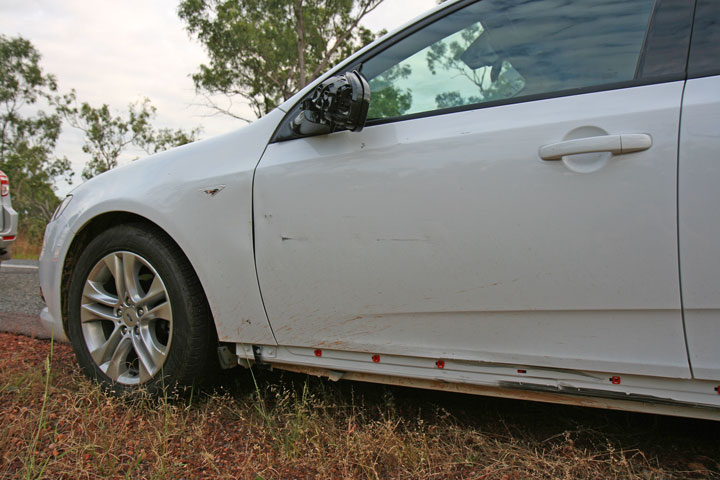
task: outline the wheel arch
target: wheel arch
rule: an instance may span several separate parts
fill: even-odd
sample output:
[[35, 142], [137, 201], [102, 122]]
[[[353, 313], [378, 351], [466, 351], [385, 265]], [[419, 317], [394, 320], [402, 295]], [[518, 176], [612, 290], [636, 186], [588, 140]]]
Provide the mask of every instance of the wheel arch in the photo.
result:
[[[88, 244], [99, 234], [112, 226], [124, 224], [140, 224], [165, 238], [176, 246], [192, 269], [193, 273], [196, 277], [206, 299], [207, 293], [198, 273], [182, 247], [161, 226], [149, 219], [139, 214], [126, 211], [110, 211], [97, 215], [86, 222], [75, 234], [69, 246], [63, 262], [60, 289], [60, 305], [63, 328], [69, 339], [68, 318], [68, 299], [70, 284], [70, 280], [79, 256]], [[217, 334], [217, 326], [213, 316], [212, 322]]]

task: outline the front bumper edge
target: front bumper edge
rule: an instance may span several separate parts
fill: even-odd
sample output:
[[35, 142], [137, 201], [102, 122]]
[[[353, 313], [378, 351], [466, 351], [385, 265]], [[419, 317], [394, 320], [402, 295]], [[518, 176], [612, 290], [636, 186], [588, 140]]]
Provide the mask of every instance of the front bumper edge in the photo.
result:
[[65, 333], [63, 328], [62, 323], [59, 319], [55, 319], [50, 313], [48, 307], [44, 307], [40, 314], [40, 319], [43, 326], [54, 339], [56, 341], [69, 342], [69, 340]]

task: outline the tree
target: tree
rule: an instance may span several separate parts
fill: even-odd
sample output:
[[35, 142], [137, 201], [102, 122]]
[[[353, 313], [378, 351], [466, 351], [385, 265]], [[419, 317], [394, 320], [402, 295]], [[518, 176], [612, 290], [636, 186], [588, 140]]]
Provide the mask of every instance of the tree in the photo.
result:
[[200, 126], [188, 132], [181, 129], [174, 130], [167, 128], [158, 129], [148, 138], [143, 137], [139, 140], [138, 144], [146, 153], [151, 154], [158, 153], [174, 147], [183, 145], [197, 141], [202, 130]]
[[[257, 116], [267, 113], [336, 63], [375, 38], [374, 34], [358, 24], [363, 18], [385, 0], [182, 0], [177, 13], [185, 23], [187, 31], [202, 43], [211, 59], [209, 65], [203, 64], [193, 78], [197, 91], [211, 95], [224, 94], [230, 99], [239, 96], [247, 100]], [[210, 106], [222, 112], [249, 121], [212, 102]]]
[[58, 109], [72, 126], [84, 132], [85, 140], [82, 150], [91, 156], [82, 173], [83, 178], [87, 179], [116, 167], [120, 156], [126, 148], [132, 145], [141, 148], [148, 154], [157, 153], [166, 149], [196, 141], [201, 131], [200, 127], [190, 131], [165, 129], [154, 130], [151, 122], [156, 117], [156, 109], [147, 98], [128, 106], [127, 116], [114, 115], [106, 103], [96, 108], [85, 102], [78, 106], [74, 91], [55, 101]]
[[52, 156], [61, 131], [62, 119], [56, 112], [49, 114], [39, 109], [42, 105], [50, 100], [58, 85], [53, 75], [44, 73], [40, 65], [41, 55], [28, 40], [18, 37], [10, 38], [0, 34], [0, 167], [10, 178], [13, 188], [13, 203], [20, 216], [20, 229], [34, 241], [41, 237], [46, 223], [50, 218], [59, 201], [53, 190], [53, 183], [56, 178], [63, 176], [69, 181], [72, 174], [69, 161], [65, 158], [59, 159]]

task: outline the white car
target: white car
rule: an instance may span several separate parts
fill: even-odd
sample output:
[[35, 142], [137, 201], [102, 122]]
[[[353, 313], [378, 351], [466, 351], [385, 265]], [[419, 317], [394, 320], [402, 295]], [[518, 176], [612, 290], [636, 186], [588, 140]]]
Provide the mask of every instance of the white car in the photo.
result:
[[68, 195], [47, 227], [39, 274], [47, 306], [41, 317], [57, 338], [69, 337], [86, 374], [118, 390], [192, 384], [218, 366], [261, 364], [331, 377], [590, 406], [720, 419], [720, 22], [720, 3], [713, 0], [582, 0], [451, 0], [353, 55], [261, 119], [234, 132], [157, 155], [96, 177]]

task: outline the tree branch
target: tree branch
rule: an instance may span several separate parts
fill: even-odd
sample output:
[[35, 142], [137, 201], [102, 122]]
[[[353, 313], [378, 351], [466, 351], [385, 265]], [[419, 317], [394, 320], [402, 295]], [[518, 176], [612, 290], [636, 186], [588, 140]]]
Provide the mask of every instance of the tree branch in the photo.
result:
[[[205, 103], [195, 103], [190, 105], [194, 105], [203, 106], [216, 111], [209, 115], [200, 115], [210, 117], [220, 114], [224, 114], [247, 123], [252, 123], [253, 120], [240, 116], [231, 111], [233, 105], [232, 96], [229, 94], [224, 94], [230, 104], [226, 107], [221, 107], [208, 95], [204, 93], [197, 93], [205, 99]], [[234, 92], [250, 100], [253, 98], [239, 92]]]
[[295, 0], [294, 9], [296, 20], [296, 31], [298, 39], [297, 49], [298, 53], [299, 77], [299, 89], [301, 89], [307, 84], [306, 80], [305, 53], [305, 46], [302, 17], [302, 8], [303, 0]]
[[325, 70], [332, 56], [346, 40], [350, 37], [362, 18], [379, 6], [384, 0], [378, 0], [373, 5], [372, 0], [370, 2], [364, 5], [361, 11], [350, 25], [343, 33], [340, 37], [338, 37], [333, 45], [327, 53], [313, 73], [313, 77], [316, 77]]

